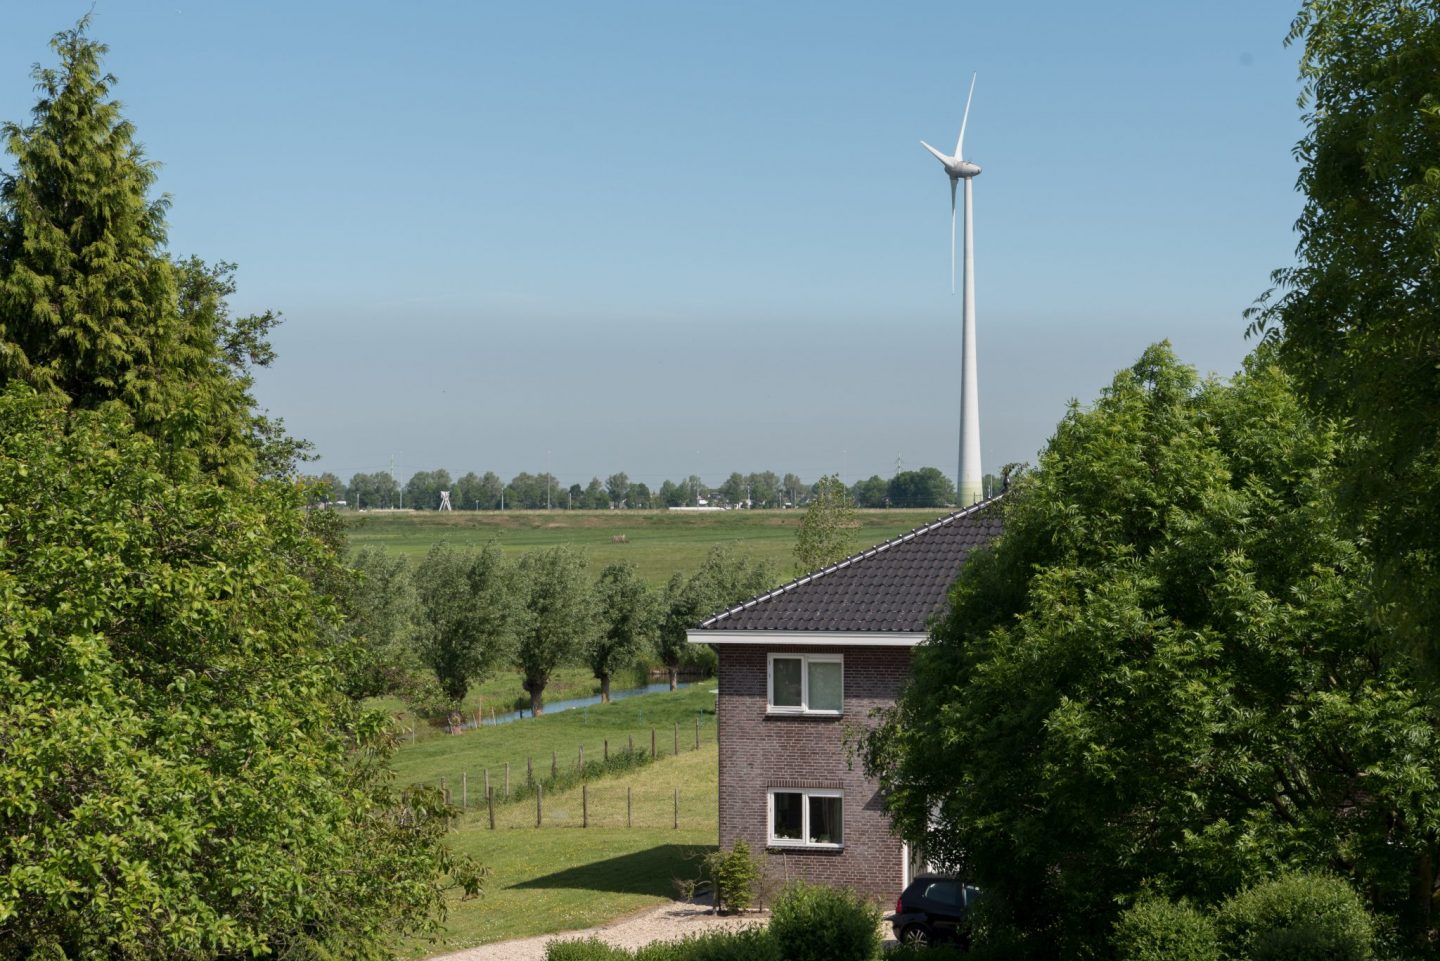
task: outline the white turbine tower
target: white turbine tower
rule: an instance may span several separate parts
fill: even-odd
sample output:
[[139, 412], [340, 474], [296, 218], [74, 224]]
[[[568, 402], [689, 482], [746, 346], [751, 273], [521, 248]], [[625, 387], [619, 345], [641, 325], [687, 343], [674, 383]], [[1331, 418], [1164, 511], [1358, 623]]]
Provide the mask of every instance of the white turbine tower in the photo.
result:
[[963, 144], [975, 79], [972, 74], [972, 82], [967, 100], [954, 156], [948, 156], [923, 141], [922, 145], [941, 162], [950, 179], [952, 207], [952, 294], [955, 288], [955, 240], [957, 183], [964, 180], [963, 335], [961, 420], [957, 492], [959, 506], [969, 506], [983, 497], [979, 428], [977, 366], [975, 336], [973, 242], [972, 223], [972, 180], [981, 173], [981, 167], [964, 159]]

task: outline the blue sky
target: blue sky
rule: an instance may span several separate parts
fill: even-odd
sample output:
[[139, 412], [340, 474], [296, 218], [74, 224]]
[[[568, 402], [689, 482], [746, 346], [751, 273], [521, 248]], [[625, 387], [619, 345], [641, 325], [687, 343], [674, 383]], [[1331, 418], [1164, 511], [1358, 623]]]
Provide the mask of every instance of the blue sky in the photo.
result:
[[[966, 150], [985, 170], [974, 184], [982, 445], [986, 468], [1034, 458], [1072, 398], [1087, 402], [1149, 343], [1166, 337], [1201, 372], [1233, 373], [1248, 348], [1241, 311], [1268, 286], [1269, 271], [1293, 261], [1295, 141], [1301, 136], [1295, 50], [1282, 46], [1294, 7], [1274, 2], [789, 3], [144, 2], [96, 0], [92, 34], [112, 46], [107, 67], [170, 196], [172, 249], [239, 263], [237, 308], [282, 310], [277, 364], [258, 381], [261, 402], [319, 448], [321, 470], [431, 469], [553, 472], [567, 483], [622, 470], [650, 484], [695, 473], [716, 484], [732, 469], [863, 476], [930, 464], [953, 474], [958, 432], [960, 297], [949, 294], [948, 181], [917, 140], [953, 146], [971, 70], [979, 73]], [[7, 8], [0, 38], [0, 119], [25, 120], [34, 100], [29, 65], [53, 60], [46, 41], [91, 6], [38, 0]]]

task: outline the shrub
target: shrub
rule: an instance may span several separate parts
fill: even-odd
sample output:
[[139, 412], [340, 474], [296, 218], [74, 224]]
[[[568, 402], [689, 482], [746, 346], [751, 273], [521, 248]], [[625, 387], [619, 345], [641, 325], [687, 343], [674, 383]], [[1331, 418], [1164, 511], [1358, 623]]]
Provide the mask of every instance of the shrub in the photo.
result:
[[1292, 875], [1259, 884], [1239, 893], [1224, 904], [1218, 914], [1219, 935], [1227, 957], [1240, 961], [1368, 961], [1374, 957], [1375, 927], [1358, 894], [1342, 879], [1325, 875]]
[[757, 885], [762, 875], [761, 861], [753, 855], [744, 840], [737, 840], [730, 852], [716, 851], [706, 856], [704, 863], [706, 871], [712, 880], [716, 898], [716, 909], [726, 911], [743, 911], [754, 903]]
[[716, 931], [687, 937], [678, 941], [658, 943], [639, 949], [635, 955], [635, 961], [782, 961], [775, 939], [763, 927], [737, 931]]
[[553, 940], [546, 944], [545, 961], [629, 961], [632, 955], [626, 950], [608, 945], [596, 938], [580, 940]]
[[880, 941], [879, 910], [852, 892], [797, 881], [786, 888], [773, 907], [770, 930], [783, 961], [868, 961], [878, 952]]
[[1219, 943], [1212, 918], [1186, 902], [1175, 902], [1153, 898], [1140, 901], [1122, 914], [1116, 924], [1111, 941], [1117, 961], [1220, 961]]

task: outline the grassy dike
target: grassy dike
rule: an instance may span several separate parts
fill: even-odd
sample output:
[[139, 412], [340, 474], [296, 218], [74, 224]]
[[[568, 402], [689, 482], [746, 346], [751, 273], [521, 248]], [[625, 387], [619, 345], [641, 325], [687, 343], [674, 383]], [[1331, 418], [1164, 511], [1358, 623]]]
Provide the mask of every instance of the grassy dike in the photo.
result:
[[[508, 554], [565, 543], [586, 550], [593, 575], [609, 563], [631, 561], [651, 586], [663, 585], [673, 572], [692, 573], [712, 545], [727, 544], [755, 559], [769, 561], [783, 579], [791, 573], [795, 561], [793, 549], [803, 510], [747, 510], [708, 512], [657, 511], [552, 511], [363, 512], [345, 514], [351, 547], [383, 547], [390, 553], [419, 558], [438, 542], [461, 548], [479, 546], [494, 540]], [[944, 508], [910, 510], [857, 510], [856, 525], [850, 533], [850, 547], [857, 552], [943, 516]]]
[[[485, 897], [471, 901], [452, 899], [444, 930], [434, 941], [412, 941], [402, 946], [406, 957], [421, 958], [495, 941], [591, 926], [674, 897], [673, 878], [694, 878], [699, 872], [698, 858], [716, 843], [718, 790], [712, 685], [703, 683], [691, 689], [636, 697], [631, 700], [403, 746], [394, 763], [402, 783], [435, 782], [443, 775], [458, 806], [458, 770], [470, 770], [471, 808], [462, 816], [448, 843], [491, 869]], [[543, 826], [537, 829], [534, 794], [496, 807], [496, 829], [490, 830], [488, 812], [480, 802], [479, 771], [488, 765], [494, 773], [508, 758], [523, 784], [525, 756], [545, 757], [544, 775], [548, 776], [550, 749], [573, 761], [577, 745], [585, 743], [587, 760], [600, 755], [602, 739], [610, 736], [612, 749], [630, 733], [649, 750], [648, 730], [655, 724], [660, 758], [640, 768], [586, 782], [589, 827], [583, 827], [582, 791], [579, 785], [543, 795]], [[673, 724], [684, 719], [679, 755], [673, 753]], [[701, 748], [694, 749], [694, 718], [703, 718]], [[680, 795], [679, 828], [675, 826], [675, 790]]]

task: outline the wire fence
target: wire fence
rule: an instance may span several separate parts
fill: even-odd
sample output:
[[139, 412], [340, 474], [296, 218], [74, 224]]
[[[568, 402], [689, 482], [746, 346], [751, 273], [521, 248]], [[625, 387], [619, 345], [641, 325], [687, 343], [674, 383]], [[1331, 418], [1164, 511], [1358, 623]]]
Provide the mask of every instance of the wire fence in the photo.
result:
[[[463, 814], [480, 812], [492, 830], [497, 826], [497, 812], [525, 801], [534, 804], [534, 827], [659, 827], [656, 809], [666, 805], [657, 802], [654, 786], [595, 785], [590, 782], [629, 773], [648, 766], [663, 758], [699, 750], [705, 739], [699, 715], [685, 732], [677, 721], [667, 733], [652, 726], [637, 746], [633, 733], [622, 740], [602, 739], [599, 757], [578, 744], [574, 755], [561, 758], [556, 750], [547, 757], [528, 756], [523, 767], [506, 762], [497, 768], [462, 769], [455, 778], [441, 776], [434, 784], [448, 802]], [[674, 786], [669, 799], [669, 826], [678, 829], [681, 823], [681, 790]], [[579, 797], [566, 795], [578, 786]], [[502, 817], [509, 825], [515, 818]]]

